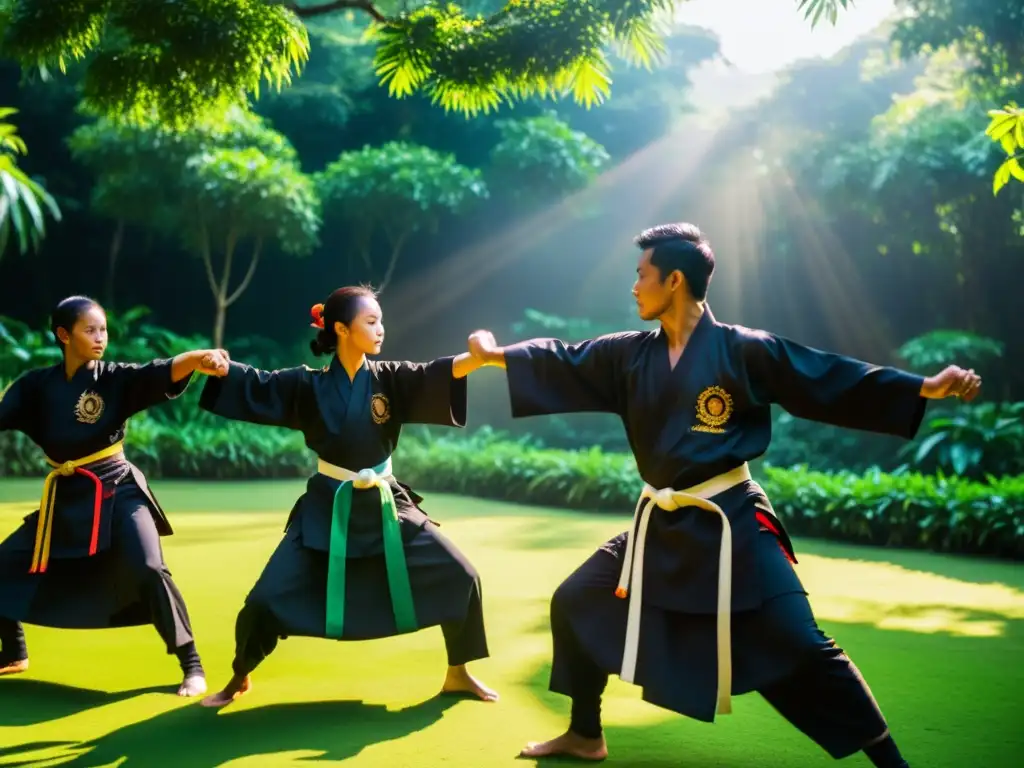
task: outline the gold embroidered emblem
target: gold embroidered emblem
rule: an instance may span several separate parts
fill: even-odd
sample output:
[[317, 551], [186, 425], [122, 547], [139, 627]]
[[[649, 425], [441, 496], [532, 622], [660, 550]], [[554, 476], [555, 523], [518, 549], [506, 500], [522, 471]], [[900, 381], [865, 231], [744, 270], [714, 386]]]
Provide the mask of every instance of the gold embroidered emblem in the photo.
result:
[[722, 428], [731, 416], [733, 411], [732, 397], [722, 388], [716, 385], [704, 389], [697, 398], [696, 409], [697, 418], [701, 423], [691, 427], [691, 431], [715, 434], [724, 434], [725, 430]]
[[390, 416], [390, 407], [389, 402], [386, 396], [381, 394], [374, 394], [371, 399], [371, 412], [373, 420], [377, 424], [383, 424], [389, 420]]
[[101, 418], [104, 408], [104, 402], [100, 396], [93, 392], [86, 391], [80, 397], [75, 407], [75, 414], [78, 421], [87, 424], [94, 424]]

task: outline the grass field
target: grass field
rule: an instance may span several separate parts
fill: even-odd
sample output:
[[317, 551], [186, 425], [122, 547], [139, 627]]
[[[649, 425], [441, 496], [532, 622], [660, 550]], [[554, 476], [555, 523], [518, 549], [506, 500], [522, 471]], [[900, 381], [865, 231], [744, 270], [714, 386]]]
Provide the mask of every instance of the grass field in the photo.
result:
[[[491, 768], [537, 764], [514, 758], [524, 741], [557, 735], [566, 725], [567, 702], [546, 691], [550, 646], [547, 624], [548, 598], [558, 583], [605, 538], [623, 528], [624, 518], [591, 516], [430, 494], [424, 505], [482, 572], [491, 657], [472, 666], [474, 672], [503, 695], [497, 704], [434, 698], [446, 667], [441, 634], [435, 627], [407, 637], [355, 644], [291, 638], [255, 673], [253, 693], [218, 713], [171, 696], [179, 671], [150, 627], [83, 633], [28, 627], [32, 667], [26, 675], [0, 679], [0, 766], [125, 766], [129, 768], [267, 768], [333, 761], [350, 766], [430, 766]], [[821, 623], [848, 650], [868, 679], [910, 764], [932, 768], [1019, 766], [1024, 749], [1024, 578], [1021, 566], [918, 553], [861, 548], [798, 540], [799, 569]], [[163, 543], [170, 569], [186, 597], [212, 689], [226, 680], [233, 648], [233, 621], [241, 602], [280, 537], [284, 519], [303, 483], [193, 484], [162, 482], [156, 488], [178, 531]], [[604, 708], [612, 766], [704, 768], [811, 768], [834, 763], [754, 694], [736, 699], [733, 714], [711, 725], [689, 721], [642, 703], [635, 689], [613, 679]], [[37, 502], [39, 482], [4, 481], [0, 483], [0, 535], [6, 535]], [[841, 763], [850, 767], [870, 765], [861, 755]]]

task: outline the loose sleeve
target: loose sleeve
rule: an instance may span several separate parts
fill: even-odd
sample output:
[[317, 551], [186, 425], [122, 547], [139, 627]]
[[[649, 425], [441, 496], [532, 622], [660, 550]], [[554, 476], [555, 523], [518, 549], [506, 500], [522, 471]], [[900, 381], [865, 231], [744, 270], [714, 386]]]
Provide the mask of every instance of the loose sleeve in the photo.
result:
[[0, 394], [0, 431], [25, 431], [32, 418], [32, 400], [31, 395], [32, 387], [27, 385], [30, 373], [25, 373], [9, 384]]
[[192, 374], [175, 383], [172, 379], [172, 359], [159, 359], [143, 364], [134, 364], [116, 363], [111, 365], [111, 371], [118, 379], [118, 388], [122, 410], [122, 417], [126, 419], [151, 407], [180, 397], [186, 390], [192, 378]]
[[298, 430], [302, 429], [299, 403], [311, 373], [306, 367], [285, 369], [269, 372], [231, 361], [228, 374], [223, 377], [208, 377], [200, 398], [200, 408], [217, 415], [228, 419], [267, 426], [275, 426]]
[[606, 412], [622, 415], [624, 407], [624, 388], [627, 347], [636, 334], [613, 334], [569, 345], [557, 339], [534, 339], [505, 347], [504, 355], [513, 417], [518, 418], [531, 416], [585, 412]]
[[918, 431], [926, 409], [927, 400], [920, 395], [923, 377], [894, 368], [874, 365], [840, 355], [817, 350], [768, 333], [752, 333], [742, 340], [742, 353], [754, 400], [763, 404], [776, 403], [796, 417], [831, 425], [913, 439]]
[[386, 362], [380, 364], [392, 379], [392, 391], [397, 401], [395, 406], [401, 422], [405, 424], [420, 424], [459, 427], [465, 427], [467, 419], [467, 400], [468, 388], [467, 377], [456, 379], [453, 375], [454, 358], [449, 356], [426, 363], [396, 362]]

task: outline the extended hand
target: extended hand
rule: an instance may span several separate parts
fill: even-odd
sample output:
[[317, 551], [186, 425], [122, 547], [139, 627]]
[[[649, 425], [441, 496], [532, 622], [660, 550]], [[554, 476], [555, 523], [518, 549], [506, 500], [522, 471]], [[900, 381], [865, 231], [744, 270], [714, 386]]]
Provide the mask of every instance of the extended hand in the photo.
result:
[[973, 400], [980, 391], [981, 379], [972, 369], [966, 370], [956, 366], [949, 366], [939, 373], [926, 379], [921, 390], [922, 396], [933, 399], [940, 399], [948, 397], [958, 397], [967, 402]]
[[494, 336], [491, 332], [484, 330], [477, 330], [468, 337], [468, 348], [471, 355], [478, 360], [485, 362], [489, 361], [493, 354], [497, 349], [497, 344]]
[[201, 374], [221, 377], [226, 376], [229, 370], [230, 358], [226, 350], [220, 349], [204, 350], [196, 371]]

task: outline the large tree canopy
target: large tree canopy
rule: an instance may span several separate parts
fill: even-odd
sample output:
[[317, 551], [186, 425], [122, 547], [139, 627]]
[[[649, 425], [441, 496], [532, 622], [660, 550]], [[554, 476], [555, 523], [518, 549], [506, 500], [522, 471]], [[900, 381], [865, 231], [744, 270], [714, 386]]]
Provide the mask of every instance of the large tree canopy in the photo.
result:
[[[155, 115], [163, 122], [185, 124], [203, 111], [257, 95], [264, 81], [279, 89], [303, 68], [309, 53], [308, 19], [336, 12], [359, 13], [371, 22], [370, 32], [377, 44], [375, 70], [394, 97], [423, 92], [445, 108], [473, 115], [525, 97], [571, 95], [586, 106], [602, 101], [609, 92], [611, 79], [605, 49], [616, 44], [633, 63], [647, 64], [662, 48], [656, 22], [686, 0], [471, 0], [462, 4], [432, 2], [413, 4], [398, 0], [309, 0], [175, 0], [0, 0], [0, 52], [29, 67], [64, 68], [71, 60], [85, 61], [84, 102], [100, 114], [140, 119]], [[797, 4], [813, 22], [834, 16], [851, 0], [800, 0]]]

